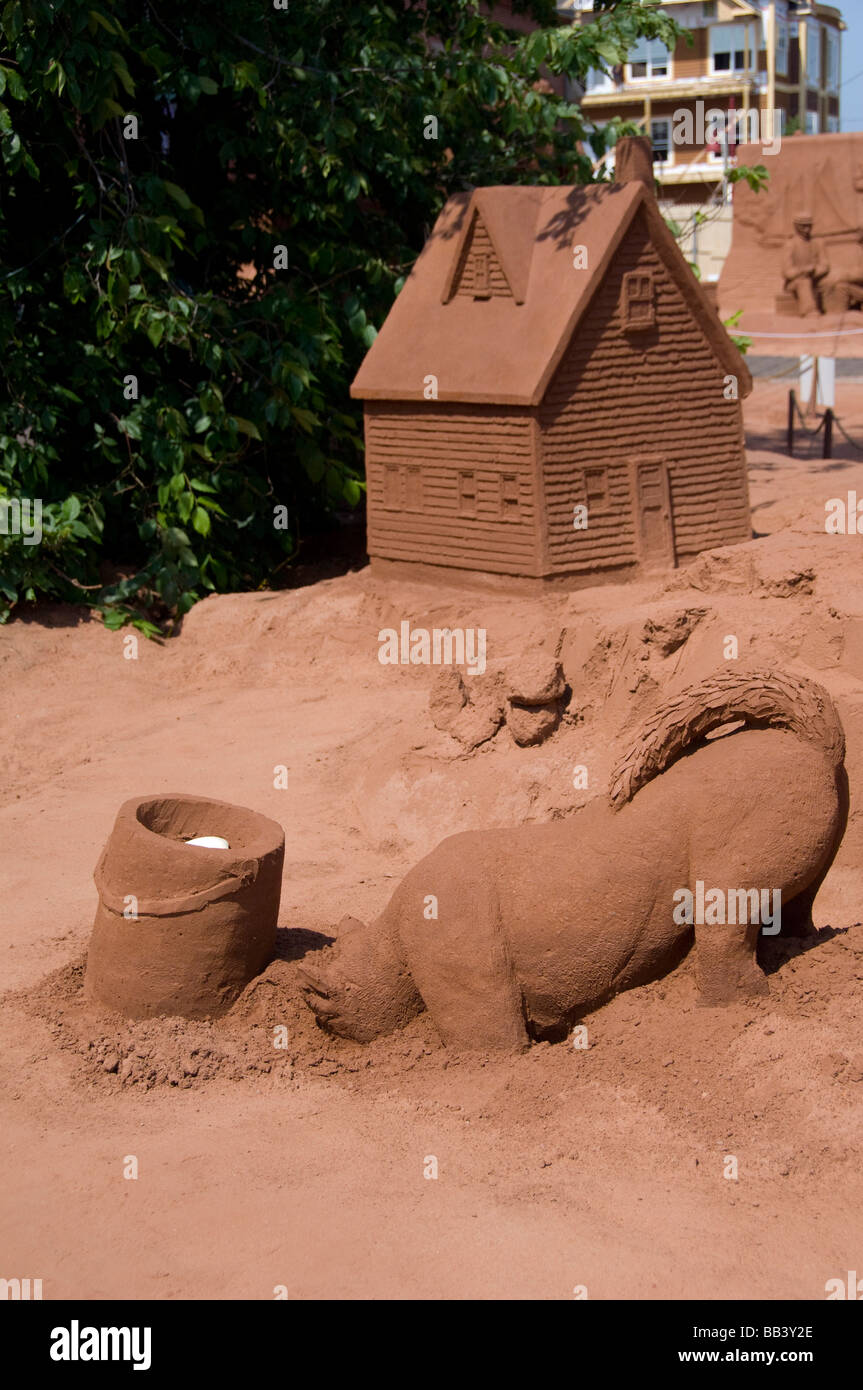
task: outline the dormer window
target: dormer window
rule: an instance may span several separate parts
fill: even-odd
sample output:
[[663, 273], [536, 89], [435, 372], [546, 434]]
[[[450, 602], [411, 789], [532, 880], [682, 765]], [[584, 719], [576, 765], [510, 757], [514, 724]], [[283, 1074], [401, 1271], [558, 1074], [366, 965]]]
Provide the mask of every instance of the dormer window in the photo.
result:
[[473, 295], [475, 299], [486, 299], [491, 297], [489, 262], [489, 255], [484, 252], [476, 252], [474, 259], [474, 270]]
[[640, 330], [653, 327], [655, 322], [654, 283], [652, 272], [647, 271], [626, 272], [623, 279], [622, 296], [622, 312], [623, 326], [626, 331]]

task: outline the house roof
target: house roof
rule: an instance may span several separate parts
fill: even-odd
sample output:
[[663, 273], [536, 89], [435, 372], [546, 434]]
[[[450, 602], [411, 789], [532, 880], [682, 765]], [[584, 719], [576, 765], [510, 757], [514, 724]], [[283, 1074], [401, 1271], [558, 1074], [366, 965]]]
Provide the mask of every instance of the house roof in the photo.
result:
[[[532, 405], [539, 404], [624, 235], [640, 209], [644, 211], [654, 245], [723, 369], [737, 377], [740, 397], [750, 394], [751, 375], [663, 220], [653, 197], [639, 181], [630, 183], [548, 187], [488, 187], [450, 197], [351, 386], [352, 397], [370, 400], [422, 400], [425, 377], [435, 375], [439, 401]], [[479, 223], [483, 229], [487, 258], [493, 263], [501, 291], [481, 300], [456, 290]], [[587, 247], [588, 269], [574, 269], [573, 246]]]

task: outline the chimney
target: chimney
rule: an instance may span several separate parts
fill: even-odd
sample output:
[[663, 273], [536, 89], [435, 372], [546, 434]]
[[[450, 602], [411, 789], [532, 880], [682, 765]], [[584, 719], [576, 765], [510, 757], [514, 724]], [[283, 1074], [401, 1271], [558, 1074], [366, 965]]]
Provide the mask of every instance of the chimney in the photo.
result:
[[635, 181], [643, 183], [651, 195], [655, 195], [651, 140], [646, 136], [620, 138], [615, 145], [615, 182], [621, 183]]

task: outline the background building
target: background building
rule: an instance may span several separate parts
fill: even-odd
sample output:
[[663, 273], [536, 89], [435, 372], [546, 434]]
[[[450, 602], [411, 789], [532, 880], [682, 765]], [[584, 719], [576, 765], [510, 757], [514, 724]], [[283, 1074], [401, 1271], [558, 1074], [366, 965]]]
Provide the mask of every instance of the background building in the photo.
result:
[[[845, 26], [838, 8], [779, 0], [667, 0], [662, 7], [692, 33], [693, 44], [681, 38], [672, 53], [658, 40], [641, 40], [624, 65], [609, 73], [590, 73], [582, 102], [586, 115], [599, 126], [615, 116], [640, 121], [652, 140], [658, 180], [663, 187], [684, 187], [691, 198], [706, 197], [721, 180], [726, 152], [699, 139], [688, 145], [674, 145], [671, 124], [676, 111], [690, 109], [698, 132], [697, 101], [708, 107], [745, 113], [780, 110], [783, 133], [799, 128], [809, 133], [826, 133], [840, 129], [841, 33]], [[590, 16], [593, 0], [561, 0], [559, 12], [571, 14], [574, 23]]]
[[[653, 141], [655, 175], [662, 189], [661, 208], [684, 228], [685, 248], [707, 278], [717, 275], [731, 239], [726, 174], [736, 161], [736, 142], [711, 142], [706, 113], [712, 109], [735, 113], [743, 139], [771, 138], [774, 110], [783, 137], [798, 130], [813, 134], [840, 130], [841, 35], [846, 26], [837, 7], [798, 0], [666, 0], [662, 8], [692, 33], [692, 44], [681, 38], [672, 53], [660, 40], [641, 40], [630, 54], [628, 62], [609, 73], [591, 72], [585, 89], [573, 85], [572, 99], [580, 100], [586, 117], [599, 128], [615, 117], [637, 121]], [[578, 23], [591, 18], [592, 0], [560, 0], [558, 11]], [[675, 143], [673, 129], [682, 130], [682, 112], [691, 113], [692, 141]]]

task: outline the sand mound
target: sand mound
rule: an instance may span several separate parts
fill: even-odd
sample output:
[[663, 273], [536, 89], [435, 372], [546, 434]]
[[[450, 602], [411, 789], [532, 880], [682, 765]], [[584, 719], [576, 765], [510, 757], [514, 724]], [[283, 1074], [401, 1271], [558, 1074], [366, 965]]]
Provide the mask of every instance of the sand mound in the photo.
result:
[[[781, 466], [767, 448], [753, 459], [754, 517], [761, 539], [705, 556], [667, 581], [518, 599], [411, 583], [377, 583], [366, 569], [296, 591], [211, 597], [191, 611], [177, 640], [124, 659], [122, 636], [62, 609], [0, 632], [4, 741], [2, 940], [7, 989], [0, 1029], [0, 1088], [6, 1141], [18, 1156], [6, 1182], [5, 1272], [44, 1278], [47, 1297], [271, 1297], [274, 1284], [289, 1283], [292, 1297], [567, 1297], [583, 1282], [593, 1297], [823, 1297], [825, 1280], [859, 1267], [863, 1072], [861, 883], [863, 754], [863, 605], [859, 538], [823, 534], [824, 499], [863, 486], [863, 467], [845, 460], [827, 475], [806, 459]], [[741, 662], [800, 673], [828, 687], [846, 729], [852, 808], [846, 838], [814, 908], [819, 934], [803, 941], [760, 941], [772, 993], [759, 1003], [714, 1010], [698, 1007], [690, 957], [666, 978], [620, 996], [586, 1018], [588, 1048], [542, 1043], [515, 1060], [453, 1055], [441, 1046], [428, 1016], [366, 1047], [324, 1035], [299, 996], [299, 963], [333, 938], [343, 914], [374, 918], [405, 871], [442, 838], [461, 829], [555, 819], [605, 791], [617, 754], [650, 705], [726, 666], [725, 645], [734, 636]], [[253, 807], [285, 826], [287, 847], [276, 959], [219, 1022], [125, 1021], [83, 1001], [81, 961], [96, 908], [91, 873], [121, 802], [133, 794], [181, 789]], [[405, 620], [418, 627], [485, 627], [490, 671], [532, 670], [544, 651], [559, 661], [567, 695], [541, 743], [517, 743], [505, 719], [473, 748], [434, 723], [434, 669], [380, 665], [378, 633]], [[553, 692], [514, 677], [508, 694], [529, 701]], [[122, 1181], [125, 1154], [139, 1156], [140, 1180]], [[424, 1177], [429, 1155], [439, 1160], [439, 1181]], [[738, 1159], [739, 1179], [724, 1176], [727, 1155]], [[573, 785], [574, 767], [587, 768], [587, 785]]]

